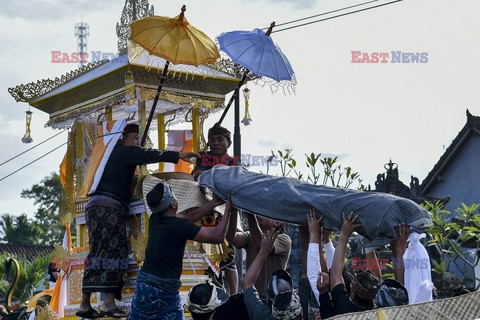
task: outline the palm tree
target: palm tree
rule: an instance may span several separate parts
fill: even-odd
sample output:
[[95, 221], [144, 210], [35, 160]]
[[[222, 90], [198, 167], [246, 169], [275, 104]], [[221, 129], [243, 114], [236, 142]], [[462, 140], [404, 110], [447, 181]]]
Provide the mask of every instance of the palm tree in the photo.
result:
[[0, 226], [3, 236], [0, 240], [7, 243], [12, 244], [39, 244], [39, 237], [42, 231], [39, 226], [34, 223], [25, 213], [21, 214], [22, 215], [15, 216], [8, 214], [3, 214], [0, 218]]
[[14, 216], [6, 213], [0, 217], [0, 231], [2, 236], [0, 239], [0, 241], [7, 241], [8, 237], [8, 236], [14, 229]]

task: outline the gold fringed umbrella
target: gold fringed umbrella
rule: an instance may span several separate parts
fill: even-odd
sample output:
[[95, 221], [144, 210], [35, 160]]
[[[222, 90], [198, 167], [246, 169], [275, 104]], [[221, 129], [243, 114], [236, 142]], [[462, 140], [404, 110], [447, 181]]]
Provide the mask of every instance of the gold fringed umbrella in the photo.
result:
[[179, 16], [173, 18], [156, 16], [146, 17], [132, 22], [130, 39], [141, 46], [151, 54], [166, 59], [166, 61], [154, 101], [141, 141], [140, 145], [144, 146], [148, 130], [151, 123], [160, 93], [168, 71], [169, 63], [178, 64], [184, 64], [198, 66], [202, 64], [215, 62], [220, 56], [217, 48], [213, 41], [205, 34], [191, 25], [184, 17], [184, 13], [186, 9], [184, 5]]

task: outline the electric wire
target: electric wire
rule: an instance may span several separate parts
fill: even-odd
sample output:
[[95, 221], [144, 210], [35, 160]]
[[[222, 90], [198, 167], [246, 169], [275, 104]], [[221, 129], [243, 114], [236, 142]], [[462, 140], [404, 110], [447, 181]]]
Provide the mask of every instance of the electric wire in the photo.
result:
[[[284, 28], [283, 29], [273, 30], [272, 33], [274, 33], [288, 30], [316, 23], [329, 20], [340, 17], [369, 10], [372, 9], [377, 8], [388, 5], [403, 1], [404, 0], [397, 0], [393, 1], [365, 8], [356, 10], [349, 12], [317, 20], [300, 24], [298, 25], [293, 26]], [[283, 25], [286, 24], [285, 22]], [[342, 9], [337, 9], [340, 10]]]
[[41, 159], [51, 153], [58, 149], [67, 144], [67, 141], [59, 146], [53, 149], [39, 157], [20, 168], [1, 178], [0, 181], [2, 181], [12, 175], [18, 172], [28, 166]]
[[[275, 27], [278, 27], [289, 24], [306, 20], [325, 15], [345, 10], [357, 7], [371, 3], [381, 1], [379, 0], [370, 0], [372, 1], [367, 1], [362, 3], [349, 6], [318, 14], [290, 21], [278, 24], [275, 24]], [[267, 27], [262, 29], [260, 30], [266, 30], [269, 28]]]
[[53, 138], [68, 130], [69, 129], [66, 129], [50, 137], [34, 146], [24, 151], [9, 159], [1, 163], [0, 162], [0, 166], [1, 166], [7, 163], [28, 152], [44, 143]]

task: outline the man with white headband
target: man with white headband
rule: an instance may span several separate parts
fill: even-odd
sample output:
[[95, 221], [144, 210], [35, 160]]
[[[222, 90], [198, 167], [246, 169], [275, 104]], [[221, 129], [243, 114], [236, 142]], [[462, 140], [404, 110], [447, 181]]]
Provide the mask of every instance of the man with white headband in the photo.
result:
[[187, 307], [191, 314], [193, 320], [242, 320], [249, 319], [244, 300], [244, 293], [239, 293], [232, 295], [222, 305], [217, 298], [217, 289], [209, 280], [205, 283], [199, 284], [190, 289], [187, 299]]
[[278, 232], [274, 229], [268, 231], [263, 235], [259, 253], [249, 267], [243, 279], [242, 285], [244, 292], [244, 298], [249, 317], [249, 319], [262, 320], [299, 320], [303, 319], [302, 309], [297, 291], [293, 286], [291, 276], [284, 270], [278, 270], [273, 273], [271, 281], [268, 286], [268, 296], [267, 305], [261, 300], [254, 284], [259, 274], [260, 270], [272, 248], [275, 242]]

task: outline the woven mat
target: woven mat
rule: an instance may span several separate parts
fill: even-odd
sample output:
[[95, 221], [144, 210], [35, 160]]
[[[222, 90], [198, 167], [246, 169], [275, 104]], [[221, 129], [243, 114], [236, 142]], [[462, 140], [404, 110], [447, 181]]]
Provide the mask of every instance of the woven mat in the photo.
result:
[[445, 319], [458, 320], [471, 320], [480, 318], [480, 292], [474, 292], [465, 295], [422, 303], [397, 307], [391, 307], [357, 313], [352, 313], [333, 317], [329, 319], [341, 320], [345, 319], [366, 320], [388, 319], [389, 320], [397, 319], [422, 320], [441, 320]]
[[[171, 176], [167, 183], [172, 189], [178, 201], [179, 205], [177, 212], [180, 213], [192, 208], [200, 207], [208, 201], [196, 182], [192, 180], [178, 179], [179, 175], [176, 175], [176, 178]], [[147, 175], [144, 180], [142, 185], [145, 204], [146, 202], [146, 194], [152, 190], [159, 182], [165, 182], [165, 180], [159, 178], [157, 174], [152, 175]], [[147, 213], [150, 217], [152, 213], [147, 204], [146, 207]]]

